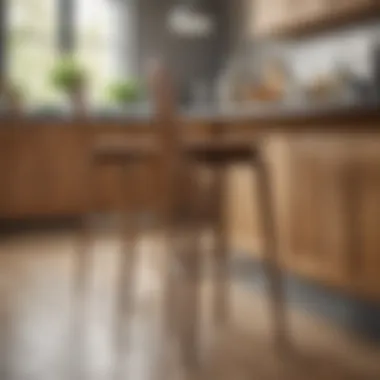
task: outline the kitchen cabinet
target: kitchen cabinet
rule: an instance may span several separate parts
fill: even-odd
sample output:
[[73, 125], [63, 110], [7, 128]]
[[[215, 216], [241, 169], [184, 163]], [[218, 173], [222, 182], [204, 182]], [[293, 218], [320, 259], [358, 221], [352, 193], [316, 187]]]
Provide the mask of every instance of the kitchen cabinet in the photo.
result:
[[86, 159], [87, 155], [85, 142], [81, 132], [73, 128], [62, 128], [48, 125], [48, 127], [37, 126], [3, 129], [0, 133], [0, 142], [1, 150], [0, 171], [2, 179], [2, 184], [0, 190], [0, 217], [5, 218], [25, 218], [41, 216], [61, 216], [81, 213], [86, 203], [85, 194], [87, 190], [86, 179]]
[[0, 131], [0, 171], [1, 175], [0, 196], [0, 213], [1, 217], [6, 217], [13, 214], [13, 210], [12, 199], [12, 185], [14, 173], [16, 153], [16, 139], [14, 133], [7, 129], [3, 128]]
[[1, 131], [2, 159], [1, 167], [2, 179], [2, 184], [0, 209], [3, 217], [10, 217], [27, 216], [37, 213], [40, 209], [42, 203], [41, 192], [43, 184], [43, 165], [44, 159], [40, 147], [38, 134], [32, 129], [20, 127]]
[[322, 137], [312, 137], [296, 139], [290, 142], [289, 148], [291, 152], [289, 201], [288, 205], [289, 245], [284, 253], [287, 267], [295, 272], [300, 273], [310, 278], [323, 278], [326, 283], [344, 286], [349, 280], [351, 256], [347, 248], [346, 221], [347, 204], [345, 194], [347, 183], [345, 175], [347, 168], [351, 163], [348, 156], [348, 146], [338, 137], [327, 140]]
[[[119, 165], [110, 165], [95, 167], [91, 165], [91, 150], [94, 142], [111, 136], [117, 139], [130, 138], [134, 133], [124, 128], [102, 126], [98, 128], [85, 128], [57, 123], [58, 124], [20, 126], [0, 130], [0, 173], [1, 177], [0, 196], [0, 218], [13, 218], [17, 219], [43, 217], [59, 217], [80, 215], [88, 210], [108, 212], [114, 210], [120, 210], [125, 196], [123, 185], [125, 174]], [[150, 165], [145, 165], [137, 170], [131, 185], [138, 189], [136, 202], [142, 207], [144, 205], [149, 208], [157, 203], [157, 192], [155, 186], [158, 171]]]
[[378, 227], [380, 223], [380, 138], [373, 136], [333, 136], [325, 137], [316, 135], [300, 138], [293, 138], [289, 145], [289, 168], [288, 176], [289, 184], [287, 200], [287, 219], [283, 220], [288, 226], [288, 243], [283, 245], [282, 253], [286, 268], [293, 272], [345, 290], [353, 294], [357, 294], [376, 299], [380, 296], [380, 283], [378, 272], [380, 261], [380, 239]]
[[[262, 119], [241, 125], [231, 120], [230, 130], [248, 133], [248, 128], [262, 128], [266, 135], [265, 154], [270, 169], [278, 243], [281, 264], [287, 271], [325, 285], [336, 287], [348, 293], [379, 300], [380, 294], [379, 268], [380, 264], [380, 138], [378, 132], [365, 133], [366, 122], [378, 129], [379, 118], [371, 119], [357, 114], [353, 126], [355, 133], [332, 134], [331, 128], [343, 125], [335, 119], [325, 120], [325, 125], [315, 126], [312, 118], [299, 122], [296, 127], [305, 131], [312, 126], [321, 132], [289, 133], [290, 123], [282, 125], [279, 118], [274, 129]], [[106, 166], [90, 172], [91, 148], [96, 141], [112, 138], [133, 140], [148, 137], [154, 130], [149, 125], [137, 127], [130, 126], [88, 125], [85, 129], [78, 125], [31, 125], [0, 129], [0, 217], [18, 219], [48, 217], [82, 216], [89, 205], [92, 210], [105, 211], [119, 210], [125, 193], [121, 186], [124, 176], [120, 167]], [[239, 255], [243, 254], [261, 260], [262, 244], [261, 221], [258, 213], [255, 172], [249, 167], [237, 165], [228, 170], [228, 197], [225, 208], [230, 249]], [[147, 165], [136, 169], [134, 176], [128, 179], [130, 186], [126, 191], [133, 190], [137, 196], [136, 205], [151, 210], [159, 203], [159, 167]], [[187, 120], [185, 138], [200, 138], [214, 133], [214, 123]], [[351, 123], [350, 117], [341, 123]], [[93, 182], [89, 183], [89, 173]]]
[[256, 180], [251, 169], [246, 166], [237, 166], [228, 170], [227, 179], [228, 186], [227, 193], [227, 197], [228, 201], [226, 206], [225, 217], [228, 224], [227, 228], [229, 232], [229, 242], [230, 250], [237, 254], [243, 254], [256, 257], [261, 257], [261, 243], [260, 224], [256, 204], [257, 197]]
[[250, 15], [248, 31], [252, 35], [293, 34], [325, 28], [340, 25], [345, 22], [353, 21], [371, 17], [375, 14], [379, 14], [380, 8], [380, 3], [376, 0], [288, 0], [250, 0], [249, 5], [248, 14]]
[[[258, 201], [257, 182], [256, 171], [251, 166], [243, 165], [238, 165], [231, 168], [227, 174], [227, 201], [225, 213], [225, 217], [228, 223], [228, 228], [229, 245], [233, 253], [248, 255], [249, 257], [262, 258], [262, 226], [258, 208]], [[274, 133], [267, 141], [265, 153], [272, 185], [272, 197], [274, 204], [274, 208], [276, 222], [278, 245], [282, 247], [289, 247], [289, 207], [288, 209], [290, 190], [290, 156], [289, 152], [288, 139]]]
[[345, 216], [346, 224], [346, 239], [347, 249], [351, 259], [350, 264], [351, 274], [351, 278], [356, 290], [359, 294], [366, 294], [373, 297], [380, 297], [380, 278], [379, 274], [380, 262], [380, 236], [379, 232], [380, 220], [380, 143], [378, 139], [372, 139], [368, 138], [358, 138], [353, 147], [351, 153], [354, 157], [346, 175], [346, 180], [347, 184], [345, 193], [346, 205], [346, 212]]
[[86, 131], [80, 129], [49, 125], [48, 127], [39, 129], [38, 134], [40, 154], [43, 158], [43, 162], [41, 162], [41, 180], [40, 195], [41, 199], [40, 206], [40, 212], [45, 215], [74, 215], [84, 213], [89, 204], [88, 191], [90, 186], [89, 181], [89, 172], [90, 168], [89, 153], [89, 140]]
[[[359, 136], [325, 135], [317, 134], [304, 137], [271, 137], [267, 147], [267, 153], [273, 187], [278, 244], [281, 264], [290, 272], [300, 276], [365, 298], [376, 299], [380, 298], [380, 279], [379, 275], [380, 261], [380, 137], [368, 135]], [[259, 216], [257, 211], [256, 184], [249, 167], [234, 167], [229, 174], [229, 201], [226, 208], [229, 224], [229, 243], [232, 252], [261, 260], [262, 235]]]
[[345, 14], [349, 14], [355, 12], [360, 12], [369, 8], [375, 8], [377, 1], [375, 0], [349, 0], [351, 1], [343, 0], [333, 0], [331, 1], [325, 1], [326, 10], [329, 10], [332, 14], [336, 13]]

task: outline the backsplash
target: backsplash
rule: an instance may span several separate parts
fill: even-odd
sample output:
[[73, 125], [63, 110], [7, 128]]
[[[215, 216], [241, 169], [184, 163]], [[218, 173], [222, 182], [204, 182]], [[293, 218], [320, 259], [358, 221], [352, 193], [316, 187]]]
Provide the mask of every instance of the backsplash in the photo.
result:
[[356, 75], [364, 79], [370, 80], [373, 73], [373, 51], [376, 44], [380, 44], [380, 21], [347, 27], [337, 31], [321, 34], [311, 37], [305, 37], [296, 39], [255, 41], [243, 40], [234, 49], [227, 66], [231, 69], [241, 71], [250, 76], [260, 76], [260, 69], [264, 67], [270, 58], [280, 58], [289, 68], [297, 82], [302, 83], [308, 82], [317, 76], [330, 73], [339, 65], [343, 65], [348, 68]]
[[300, 41], [296, 43], [292, 43], [285, 47], [286, 51], [286, 60], [296, 78], [301, 82], [308, 82], [313, 76], [327, 74], [334, 70], [337, 65], [343, 65], [347, 67], [355, 74], [365, 79], [371, 79], [373, 71], [373, 52], [375, 44], [380, 43], [380, 23], [375, 23], [354, 27], [338, 32], [327, 34], [313, 38]]

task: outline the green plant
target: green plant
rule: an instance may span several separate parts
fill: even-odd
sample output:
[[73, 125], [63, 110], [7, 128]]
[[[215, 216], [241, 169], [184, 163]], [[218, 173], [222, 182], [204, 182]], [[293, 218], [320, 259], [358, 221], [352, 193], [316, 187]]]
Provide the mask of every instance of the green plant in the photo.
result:
[[141, 87], [138, 81], [134, 79], [130, 79], [128, 80], [118, 81], [111, 84], [108, 89], [109, 96], [112, 101], [118, 104], [132, 103], [137, 101], [141, 99]]
[[86, 78], [86, 73], [84, 68], [77, 62], [73, 59], [69, 57], [65, 57], [58, 61], [51, 71], [51, 81], [54, 86], [59, 90], [68, 93], [77, 90], [84, 82]]

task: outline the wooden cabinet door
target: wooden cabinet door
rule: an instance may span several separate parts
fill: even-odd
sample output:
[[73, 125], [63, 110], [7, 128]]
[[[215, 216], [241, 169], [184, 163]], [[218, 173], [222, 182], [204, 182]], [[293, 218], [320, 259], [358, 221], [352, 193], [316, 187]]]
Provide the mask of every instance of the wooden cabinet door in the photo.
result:
[[80, 213], [86, 205], [86, 199], [85, 194], [89, 187], [85, 185], [86, 171], [85, 167], [88, 156], [85, 141], [81, 132], [72, 128], [50, 126], [46, 127], [33, 126], [33, 127], [20, 127], [0, 131], [1, 156], [0, 165], [0, 173], [2, 180], [0, 188], [0, 217], [7, 218], [30, 218], [44, 216], [52, 216], [57, 217]]
[[350, 259], [350, 274], [351, 284], [356, 292], [367, 297], [378, 299], [380, 298], [380, 138], [359, 138], [355, 144], [352, 155], [355, 155], [355, 162], [347, 169], [345, 194], [346, 202], [346, 241]]
[[315, 1], [315, 5], [320, 4], [319, 9], [315, 11], [318, 17], [314, 19], [316, 25], [323, 24], [332, 25], [351, 20], [358, 20], [371, 14], [371, 12], [378, 12], [380, 8], [380, 3], [376, 0], [319, 0]]
[[0, 193], [0, 217], [5, 217], [11, 214], [12, 189], [12, 177], [14, 173], [15, 161], [16, 156], [15, 152], [16, 144], [16, 140], [14, 135], [11, 130], [4, 128], [0, 130], [0, 174], [1, 178]]
[[232, 251], [238, 254], [245, 254], [249, 256], [257, 257], [261, 257], [261, 245], [260, 222], [258, 216], [256, 179], [251, 167], [243, 166], [237, 166], [230, 169], [228, 173], [228, 201], [226, 207], [226, 220], [228, 225], [229, 243]]
[[38, 214], [41, 208], [43, 201], [43, 169], [44, 159], [39, 142], [40, 138], [39, 131], [34, 128], [20, 127], [9, 131], [7, 138], [10, 144], [8, 151], [8, 159], [5, 164], [8, 166], [6, 175], [8, 199], [4, 212], [4, 216], [9, 217], [28, 217]]
[[327, 283], [341, 286], [346, 282], [348, 274], [347, 261], [347, 252], [345, 230], [345, 206], [342, 194], [345, 184], [342, 180], [345, 166], [345, 157], [341, 151], [342, 147], [339, 140], [333, 141], [306, 139], [295, 140], [291, 144], [290, 189], [290, 200], [288, 207], [290, 246], [287, 252], [286, 263], [287, 267], [295, 272]]
[[[228, 172], [228, 189], [227, 193], [228, 197], [225, 213], [228, 234], [231, 251], [257, 258], [262, 257], [262, 249], [263, 245], [262, 232], [262, 226], [263, 222], [259, 213], [259, 199], [257, 189], [257, 173], [254, 167], [250, 165], [238, 165], [231, 168]], [[282, 136], [273, 135], [267, 140], [266, 149], [266, 160], [270, 178], [271, 192], [270, 196], [273, 202], [273, 208], [276, 225], [276, 236], [278, 240], [278, 244], [282, 257], [289, 246], [288, 220], [289, 188], [289, 152], [287, 139]]]
[[372, 11], [377, 13], [380, 9], [380, 4], [378, 0], [261, 0], [253, 1], [250, 2], [250, 32], [255, 35], [264, 35], [276, 33], [284, 33], [293, 32], [307, 28], [312, 28], [325, 25], [331, 26], [345, 20], [347, 21], [362, 18], [368, 16]]
[[85, 211], [89, 200], [89, 194], [92, 194], [92, 189], [89, 189], [89, 155], [88, 146], [85, 133], [79, 129], [73, 127], [55, 126], [48, 126], [45, 128], [41, 128], [39, 145], [44, 159], [42, 171], [42, 177], [43, 184], [42, 188], [43, 200], [41, 207], [41, 215], [56, 216], [75, 215]]
[[329, 1], [325, 0], [325, 6], [328, 11], [333, 14], [344, 15], [349, 14], [353, 14], [356, 12], [361, 12], [373, 8], [371, 7], [375, 8], [377, 0], [331, 0]]
[[297, 138], [290, 145], [291, 156], [290, 165], [290, 201], [288, 205], [288, 216], [290, 245], [286, 252], [286, 266], [292, 271], [326, 284], [339, 287], [350, 293], [366, 297], [380, 297], [380, 138], [368, 136]]

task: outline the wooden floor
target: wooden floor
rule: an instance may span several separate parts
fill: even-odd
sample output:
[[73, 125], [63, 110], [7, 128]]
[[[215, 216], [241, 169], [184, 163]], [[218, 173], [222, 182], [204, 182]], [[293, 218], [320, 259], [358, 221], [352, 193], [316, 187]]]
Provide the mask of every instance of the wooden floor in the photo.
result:
[[75, 288], [75, 253], [78, 246], [77, 234], [63, 231], [59, 232], [24, 234], [1, 238], [0, 247], [0, 371], [0, 380], [111, 379], [155, 380], [208, 379], [222, 380], [333, 379], [380, 379], [380, 349], [361, 342], [340, 329], [301, 310], [291, 310], [291, 324], [293, 347], [285, 356], [276, 353], [271, 343], [270, 327], [265, 298], [247, 289], [236, 278], [232, 282], [232, 312], [229, 326], [217, 332], [208, 313], [210, 285], [206, 277], [202, 287], [204, 308], [200, 344], [200, 368], [192, 374], [185, 374], [179, 363], [178, 352], [163, 334], [161, 276], [164, 263], [160, 241], [156, 236], [146, 236], [139, 245], [139, 258], [134, 293], [134, 306], [130, 315], [124, 315], [124, 331], [116, 331], [116, 295], [115, 291], [120, 265], [120, 243], [115, 234], [99, 234], [92, 249], [93, 269], [89, 278], [85, 302], [79, 302]]

